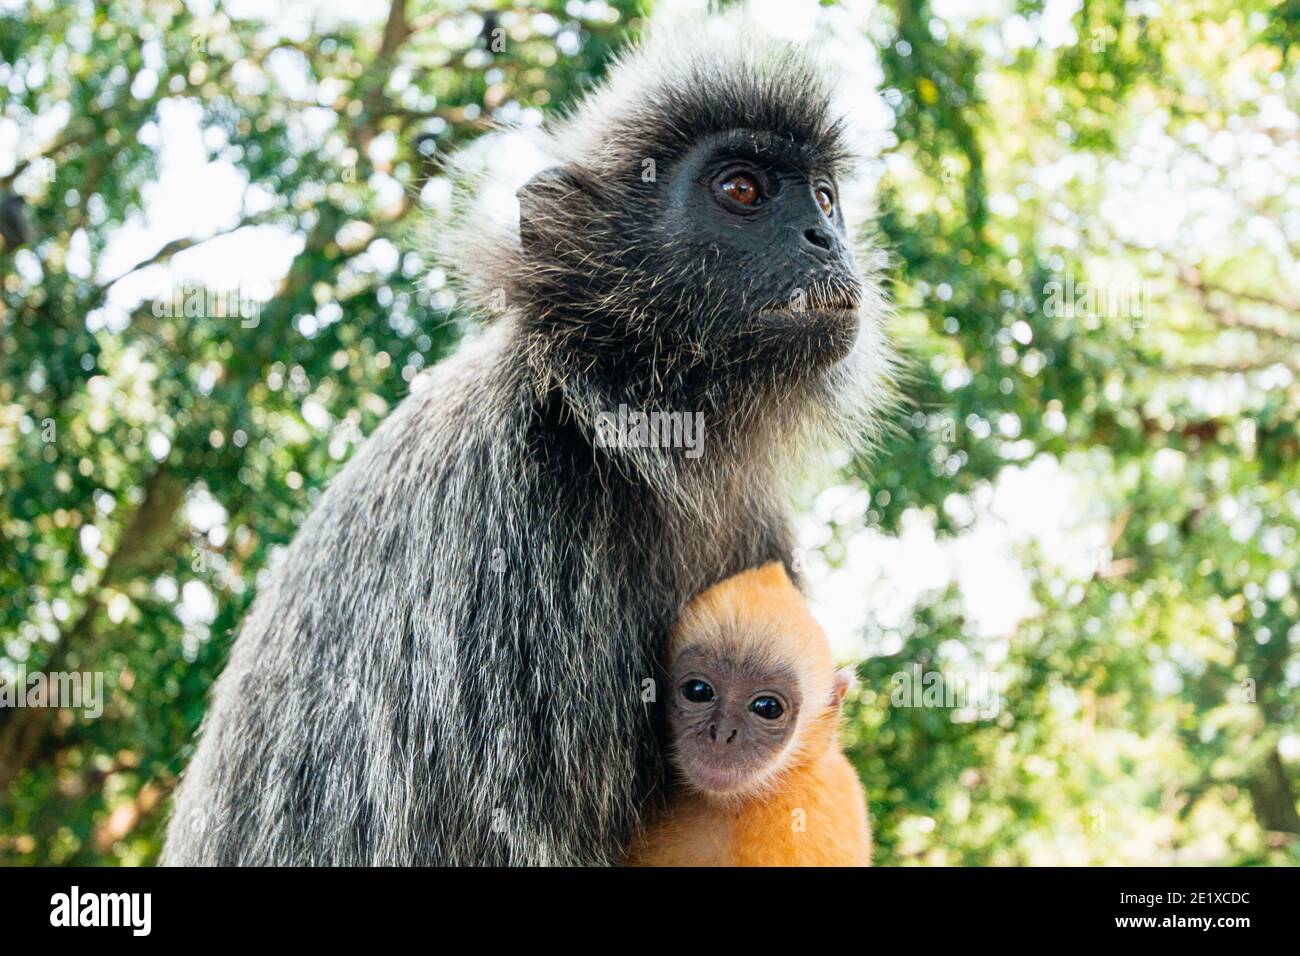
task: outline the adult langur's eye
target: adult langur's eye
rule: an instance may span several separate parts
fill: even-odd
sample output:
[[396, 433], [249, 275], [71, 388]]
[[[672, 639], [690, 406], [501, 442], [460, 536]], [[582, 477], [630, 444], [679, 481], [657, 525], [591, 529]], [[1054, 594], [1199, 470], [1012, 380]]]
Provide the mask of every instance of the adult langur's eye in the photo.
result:
[[751, 712], [766, 720], [775, 720], [783, 714], [784, 710], [781, 704], [775, 697], [767, 696], [761, 696], [752, 701], [749, 707]]
[[818, 204], [824, 214], [829, 218], [832, 214], [834, 210], [834, 197], [831, 191], [826, 187], [818, 187], [815, 191], [815, 196]]
[[699, 703], [712, 701], [715, 697], [714, 688], [703, 680], [695, 679], [684, 684], [681, 689], [682, 694], [688, 701]]
[[720, 187], [724, 194], [737, 203], [744, 206], [754, 206], [760, 201], [760, 191], [757, 181], [749, 175], [737, 173], [729, 176], [720, 183]]

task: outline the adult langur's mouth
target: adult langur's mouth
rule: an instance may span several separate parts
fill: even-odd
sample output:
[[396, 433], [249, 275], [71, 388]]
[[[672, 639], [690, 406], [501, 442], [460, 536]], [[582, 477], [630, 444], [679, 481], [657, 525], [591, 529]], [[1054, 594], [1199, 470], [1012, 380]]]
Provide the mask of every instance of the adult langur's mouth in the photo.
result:
[[758, 311], [755, 316], [756, 327], [774, 330], [844, 324], [856, 321], [859, 313], [858, 307], [845, 304], [798, 307], [767, 308]]

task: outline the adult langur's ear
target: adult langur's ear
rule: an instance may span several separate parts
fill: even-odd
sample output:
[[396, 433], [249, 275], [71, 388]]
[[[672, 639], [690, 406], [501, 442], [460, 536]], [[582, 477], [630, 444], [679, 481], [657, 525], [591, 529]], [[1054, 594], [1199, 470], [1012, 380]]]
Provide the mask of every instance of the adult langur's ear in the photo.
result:
[[545, 222], [556, 217], [558, 211], [568, 208], [570, 199], [585, 188], [583, 183], [573, 172], [561, 165], [542, 170], [529, 179], [517, 192], [520, 218], [519, 232], [522, 247], [526, 253], [545, 252], [542, 246], [546, 235]]

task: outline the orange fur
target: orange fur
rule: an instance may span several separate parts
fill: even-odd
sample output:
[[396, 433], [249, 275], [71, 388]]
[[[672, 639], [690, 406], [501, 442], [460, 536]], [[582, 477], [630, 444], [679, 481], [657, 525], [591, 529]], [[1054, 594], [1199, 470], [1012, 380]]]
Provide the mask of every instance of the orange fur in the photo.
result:
[[694, 792], [684, 792], [629, 851], [629, 863], [649, 866], [869, 866], [871, 845], [864, 791], [852, 767], [838, 746], [837, 724], [842, 687], [837, 689], [829, 643], [779, 563], [741, 573], [714, 586], [691, 602], [675, 626], [670, 643], [670, 657], [701, 641], [761, 640], [766, 651], [795, 663], [808, 705], [800, 716], [785, 763], [776, 777], [763, 783], [756, 792], [730, 798]]

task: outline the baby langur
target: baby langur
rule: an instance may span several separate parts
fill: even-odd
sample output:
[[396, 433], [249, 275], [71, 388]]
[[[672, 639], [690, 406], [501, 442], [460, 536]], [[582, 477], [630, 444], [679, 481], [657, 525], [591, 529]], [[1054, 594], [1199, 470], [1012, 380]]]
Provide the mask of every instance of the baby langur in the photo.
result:
[[780, 563], [772, 563], [726, 579], [692, 600], [673, 628], [669, 652], [671, 677], [669, 732], [672, 760], [684, 786], [684, 791], [632, 849], [628, 857], [633, 864], [658, 866], [869, 866], [870, 834], [863, 788], [838, 744], [837, 727], [842, 700], [852, 678], [847, 671], [834, 671], [828, 640]]

